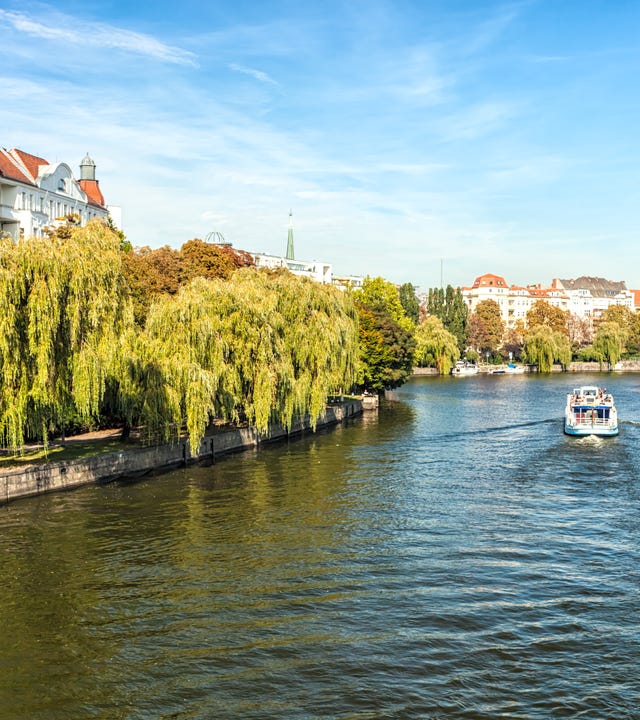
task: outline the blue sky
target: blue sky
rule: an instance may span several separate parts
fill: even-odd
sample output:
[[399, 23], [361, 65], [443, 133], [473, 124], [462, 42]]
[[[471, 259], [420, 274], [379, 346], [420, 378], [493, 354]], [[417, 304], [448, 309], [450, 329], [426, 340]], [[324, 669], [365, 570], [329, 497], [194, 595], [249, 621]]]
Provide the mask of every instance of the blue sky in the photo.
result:
[[552, 278], [595, 274], [640, 288], [640, 91], [640, 3], [635, 0], [539, 0], [507, 2], [451, 0], [195, 1], [143, 3], [59, 0], [54, 4], [0, 1], [0, 144], [70, 164], [75, 173], [85, 152], [91, 153], [107, 203], [122, 206], [124, 231], [134, 245], [173, 246], [217, 230], [237, 248], [285, 254], [289, 211], [293, 211], [296, 257], [333, 263], [335, 274], [380, 275], [396, 283], [409, 282], [424, 289], [441, 284], [466, 285], [487, 271], [502, 275], [512, 284], [549, 283]]

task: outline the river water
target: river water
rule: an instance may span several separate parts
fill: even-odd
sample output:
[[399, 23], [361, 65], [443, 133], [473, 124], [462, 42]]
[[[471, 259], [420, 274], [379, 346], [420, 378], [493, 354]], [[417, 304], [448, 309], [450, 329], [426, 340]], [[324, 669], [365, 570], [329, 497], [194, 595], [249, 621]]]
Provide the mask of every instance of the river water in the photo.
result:
[[[640, 376], [553, 375], [413, 379], [378, 412], [327, 432], [164, 475], [19, 501], [0, 509], [0, 718], [24, 719], [365, 718], [640, 718]], [[614, 395], [622, 422], [619, 437], [599, 440], [564, 437], [561, 418], [566, 394], [576, 385], [603, 382]]]

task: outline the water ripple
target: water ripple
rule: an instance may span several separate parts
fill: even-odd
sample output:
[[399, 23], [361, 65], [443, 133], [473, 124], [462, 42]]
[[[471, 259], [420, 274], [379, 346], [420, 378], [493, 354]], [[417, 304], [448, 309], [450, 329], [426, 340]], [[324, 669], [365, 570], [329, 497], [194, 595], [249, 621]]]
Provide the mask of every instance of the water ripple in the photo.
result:
[[632, 417], [636, 391], [632, 379], [607, 375], [606, 384], [618, 400], [622, 420], [620, 437], [606, 440], [565, 438], [560, 418], [565, 388], [581, 379], [523, 377], [510, 384], [491, 378], [418, 380], [405, 387], [380, 412], [327, 433], [159, 477], [15, 503], [0, 517], [0, 556], [3, 560], [0, 717], [137, 719], [392, 718], [518, 719], [581, 718], [611, 720], [640, 717], [640, 631], [636, 620], [640, 594], [640, 423]]

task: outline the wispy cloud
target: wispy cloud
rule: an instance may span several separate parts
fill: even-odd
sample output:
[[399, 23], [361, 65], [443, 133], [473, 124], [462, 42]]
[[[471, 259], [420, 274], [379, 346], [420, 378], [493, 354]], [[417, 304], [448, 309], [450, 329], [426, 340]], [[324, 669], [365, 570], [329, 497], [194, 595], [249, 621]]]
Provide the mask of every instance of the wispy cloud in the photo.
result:
[[475, 139], [489, 134], [503, 127], [519, 114], [519, 108], [517, 104], [505, 102], [487, 102], [472, 106], [455, 115], [445, 118], [441, 128], [441, 133], [446, 140], [450, 141]]
[[[513, 282], [542, 281], [551, 270], [545, 237], [554, 239], [554, 275], [575, 272], [575, 242], [591, 253], [599, 273], [605, 231], [627, 241], [623, 270], [610, 269], [615, 278], [636, 261], [638, 148], [633, 120], [640, 106], [634, 83], [634, 10], [618, 8], [585, 15], [576, 8], [562, 13], [540, 0], [487, 0], [486, 4], [332, 0], [322, 3], [243, 3], [227, 0], [199, 4], [197, 15], [173, 4], [110, 2], [80, 4], [74, 0], [0, 0], [0, 52], [6, 71], [0, 81], [0, 144], [75, 165], [88, 150], [95, 160], [107, 202], [122, 206], [125, 233], [134, 244], [180, 244], [188, 238], [220, 229], [236, 247], [284, 253], [289, 209], [293, 208], [300, 256], [333, 262], [335, 271], [377, 274], [426, 286], [438, 281], [443, 254], [449, 282], [465, 283], [483, 271], [499, 272]], [[527, 264], [511, 251], [515, 241], [526, 250]], [[181, 212], [158, 213], [158, 207], [174, 207], [177, 198]], [[582, 251], [578, 272], [592, 272]]]
[[527, 58], [528, 62], [541, 64], [550, 63], [554, 63], [565, 62], [572, 59], [569, 55], [532, 55]]
[[269, 84], [278, 85], [278, 83], [265, 72], [233, 63], [228, 66], [232, 71], [247, 75], [261, 82]]
[[57, 14], [52, 15], [46, 24], [23, 13], [0, 10], [0, 22], [12, 26], [15, 30], [40, 39], [69, 44], [116, 49], [148, 57], [165, 62], [186, 65], [196, 66], [196, 60], [193, 53], [164, 43], [148, 35], [131, 31], [107, 24], [96, 22], [83, 22], [69, 16]]
[[507, 30], [522, 13], [525, 8], [531, 3], [526, 0], [523, 2], [518, 2], [497, 8], [490, 11], [491, 15], [476, 26], [468, 38], [465, 48], [467, 54], [474, 55], [484, 51], [502, 37]]

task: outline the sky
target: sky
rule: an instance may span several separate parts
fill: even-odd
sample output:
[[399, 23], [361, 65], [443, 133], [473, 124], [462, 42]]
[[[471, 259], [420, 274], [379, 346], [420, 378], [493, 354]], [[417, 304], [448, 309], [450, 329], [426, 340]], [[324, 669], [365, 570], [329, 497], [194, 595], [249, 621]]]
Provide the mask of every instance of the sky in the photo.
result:
[[411, 282], [422, 290], [441, 285], [465, 286], [484, 273], [501, 274], [509, 284], [549, 284], [554, 277], [600, 276], [640, 289], [640, 3], [636, 0], [393, 0], [246, 0], [125, 2], [120, 0], [56, 0], [55, 4], [0, 0], [0, 144], [69, 165], [78, 178], [81, 158], [90, 153], [107, 203], [121, 207], [123, 230], [134, 246], [180, 246], [187, 240], [217, 232], [239, 249], [284, 255], [291, 211], [297, 259], [332, 263], [334, 275], [381, 276], [395, 283]]

